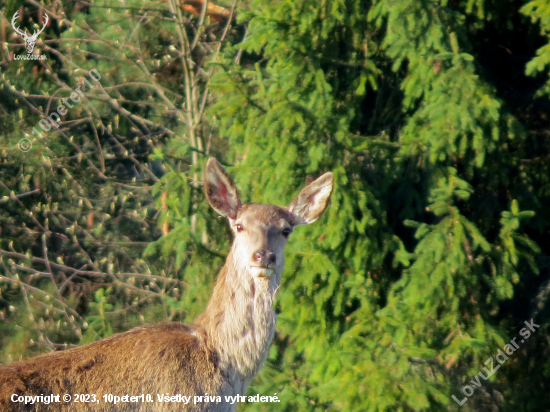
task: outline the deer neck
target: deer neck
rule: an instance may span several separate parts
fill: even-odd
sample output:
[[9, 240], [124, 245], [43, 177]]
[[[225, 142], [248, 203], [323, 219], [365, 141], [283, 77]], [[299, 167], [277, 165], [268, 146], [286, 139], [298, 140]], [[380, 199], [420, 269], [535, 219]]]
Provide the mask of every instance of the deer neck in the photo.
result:
[[244, 382], [245, 386], [256, 375], [267, 356], [268, 350], [274, 334], [276, 319], [272, 304], [280, 282], [280, 273], [275, 274], [269, 278], [251, 276], [247, 264], [239, 259], [234, 244], [219, 274], [211, 297], [204, 312], [196, 319], [195, 324], [205, 332], [207, 346], [218, 354], [220, 362], [220, 367]]

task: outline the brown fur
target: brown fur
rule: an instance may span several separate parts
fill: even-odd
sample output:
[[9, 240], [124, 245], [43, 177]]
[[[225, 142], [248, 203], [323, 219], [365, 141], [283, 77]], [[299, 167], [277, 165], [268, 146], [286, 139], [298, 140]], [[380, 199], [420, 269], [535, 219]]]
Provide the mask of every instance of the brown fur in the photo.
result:
[[[235, 238], [227, 259], [219, 274], [211, 297], [204, 312], [191, 325], [171, 324], [140, 327], [82, 347], [56, 352], [7, 365], [0, 365], [0, 412], [27, 412], [87, 411], [116, 412], [234, 411], [238, 403], [226, 403], [225, 396], [244, 395], [250, 382], [258, 372], [266, 358], [274, 334], [276, 319], [272, 304], [279, 286], [284, 263], [284, 248], [288, 234], [297, 224], [311, 223], [324, 212], [332, 189], [332, 174], [325, 174], [302, 191], [289, 209], [271, 205], [250, 204], [242, 205], [233, 182], [216, 160], [210, 158], [205, 173], [206, 195], [211, 205], [218, 211], [228, 217]], [[64, 402], [26, 404], [10, 400], [13, 394], [20, 396], [83, 394], [95, 395], [96, 403]], [[103, 395], [128, 396], [152, 395], [153, 402], [105, 402]], [[191, 396], [190, 403], [172, 402], [159, 402], [156, 395]], [[221, 402], [194, 402], [194, 396], [221, 396]], [[270, 261], [257, 256], [258, 251], [275, 256]]]

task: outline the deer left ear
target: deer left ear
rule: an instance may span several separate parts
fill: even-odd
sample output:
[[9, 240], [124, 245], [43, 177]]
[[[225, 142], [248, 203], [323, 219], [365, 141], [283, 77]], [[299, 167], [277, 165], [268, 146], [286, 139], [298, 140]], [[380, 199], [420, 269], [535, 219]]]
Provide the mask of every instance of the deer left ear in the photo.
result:
[[306, 224], [310, 224], [319, 218], [325, 210], [328, 204], [333, 188], [334, 179], [332, 172], [327, 172], [314, 181], [303, 189], [295, 199], [289, 205], [288, 210], [295, 218], [295, 225]]
[[216, 159], [210, 158], [207, 163], [205, 171], [204, 180], [205, 195], [209, 203], [218, 213], [231, 219], [236, 219], [239, 208], [242, 206], [235, 184], [231, 178]]

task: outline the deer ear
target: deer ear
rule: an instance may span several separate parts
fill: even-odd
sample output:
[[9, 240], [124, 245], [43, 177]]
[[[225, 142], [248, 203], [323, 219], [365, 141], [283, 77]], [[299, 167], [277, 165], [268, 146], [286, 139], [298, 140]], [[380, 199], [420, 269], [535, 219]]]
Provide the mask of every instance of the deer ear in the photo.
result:
[[319, 218], [325, 210], [328, 204], [333, 188], [333, 173], [327, 172], [305, 187], [293, 201], [288, 208], [288, 211], [293, 214], [296, 219], [295, 225], [306, 224], [310, 224]]
[[217, 160], [213, 158], [209, 158], [205, 169], [204, 182], [205, 194], [209, 203], [218, 213], [231, 219], [236, 219], [238, 211], [242, 204], [238, 195], [236, 187], [233, 181]]

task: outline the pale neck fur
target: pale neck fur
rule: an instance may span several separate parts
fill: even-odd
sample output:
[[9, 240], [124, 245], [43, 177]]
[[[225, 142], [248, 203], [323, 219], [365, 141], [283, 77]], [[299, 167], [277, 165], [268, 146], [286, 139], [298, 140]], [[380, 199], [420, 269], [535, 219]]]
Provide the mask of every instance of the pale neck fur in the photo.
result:
[[245, 390], [252, 378], [256, 375], [267, 356], [268, 350], [274, 334], [276, 319], [272, 304], [280, 282], [280, 271], [269, 278], [251, 276], [249, 272], [248, 265], [243, 259], [239, 258], [238, 245], [234, 243], [223, 267], [220, 271], [211, 297], [204, 312], [196, 318], [195, 324], [198, 328], [202, 329], [206, 335], [206, 343], [209, 348], [214, 350], [219, 354], [220, 367], [228, 372], [234, 379], [241, 380]]

